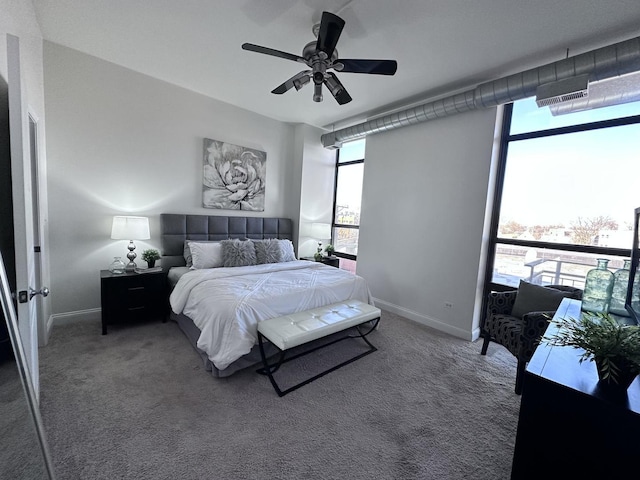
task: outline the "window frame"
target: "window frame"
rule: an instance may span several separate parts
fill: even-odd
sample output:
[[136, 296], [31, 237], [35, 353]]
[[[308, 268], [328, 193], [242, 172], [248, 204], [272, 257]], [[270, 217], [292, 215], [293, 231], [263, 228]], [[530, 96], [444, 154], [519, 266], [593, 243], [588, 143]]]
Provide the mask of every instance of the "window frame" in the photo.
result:
[[[332, 211], [331, 234], [331, 241], [334, 245], [335, 229], [338, 228], [342, 228], [359, 230], [359, 225], [344, 224], [336, 223], [337, 192], [338, 187], [339, 169], [343, 166], [350, 166], [358, 164], [364, 164], [365, 158], [341, 162], [340, 161], [340, 149], [336, 149], [336, 164], [334, 182], [333, 207]], [[334, 255], [341, 258], [357, 261], [357, 255], [337, 251], [334, 251]]]
[[493, 268], [495, 260], [497, 244], [502, 244], [587, 253], [600, 255], [621, 256], [631, 256], [631, 247], [629, 249], [545, 242], [534, 240], [524, 240], [508, 238], [501, 238], [499, 234], [499, 222], [509, 146], [511, 142], [582, 132], [629, 125], [640, 124], [640, 115], [630, 116], [584, 123], [517, 134], [510, 134], [513, 112], [513, 103], [504, 104], [498, 156], [498, 162], [495, 185], [493, 196], [493, 203], [489, 233], [489, 244], [487, 249], [482, 306], [483, 318], [486, 307], [486, 299], [491, 291], [501, 291], [514, 290], [515, 287], [493, 282]]

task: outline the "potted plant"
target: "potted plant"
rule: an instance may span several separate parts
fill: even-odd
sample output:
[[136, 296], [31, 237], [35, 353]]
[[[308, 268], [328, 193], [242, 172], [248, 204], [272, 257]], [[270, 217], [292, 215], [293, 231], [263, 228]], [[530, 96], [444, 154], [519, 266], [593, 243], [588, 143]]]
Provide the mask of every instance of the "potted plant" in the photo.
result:
[[155, 265], [155, 261], [160, 259], [160, 255], [157, 249], [147, 249], [142, 252], [142, 259], [146, 262], [147, 262], [149, 268], [153, 268]]
[[316, 253], [314, 253], [314, 257], [315, 261], [321, 261], [322, 257], [322, 243], [318, 241], [318, 245]]
[[599, 379], [599, 385], [611, 388], [615, 387], [626, 390], [640, 372], [640, 326], [620, 323], [608, 313], [583, 313], [579, 319], [565, 318], [551, 321], [559, 327], [557, 331], [550, 336], [543, 336], [541, 341], [553, 346], [568, 346], [584, 350], [579, 357], [580, 364], [586, 360], [595, 362]]
[[335, 251], [335, 250], [334, 246], [331, 244], [329, 244], [325, 246], [325, 251], [327, 255], [327, 256], [332, 257]]

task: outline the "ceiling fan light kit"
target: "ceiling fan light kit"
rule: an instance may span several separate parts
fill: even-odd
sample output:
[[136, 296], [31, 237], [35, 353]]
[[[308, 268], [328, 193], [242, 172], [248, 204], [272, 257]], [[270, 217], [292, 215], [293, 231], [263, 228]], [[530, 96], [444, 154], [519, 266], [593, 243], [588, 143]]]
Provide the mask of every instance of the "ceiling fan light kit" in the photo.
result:
[[304, 48], [301, 56], [245, 42], [241, 47], [245, 50], [277, 57], [305, 64], [311, 69], [300, 72], [272, 90], [273, 94], [283, 94], [292, 88], [299, 90], [312, 80], [314, 84], [313, 100], [320, 103], [323, 99], [322, 88], [324, 84], [340, 105], [350, 102], [352, 98], [334, 73], [330, 69], [340, 72], [349, 73], [358, 73], [382, 75], [394, 75], [397, 69], [397, 62], [393, 60], [339, 59], [336, 46], [345, 24], [344, 20], [334, 14], [325, 11], [322, 15], [321, 23], [313, 26], [312, 31], [318, 39], [307, 44]]

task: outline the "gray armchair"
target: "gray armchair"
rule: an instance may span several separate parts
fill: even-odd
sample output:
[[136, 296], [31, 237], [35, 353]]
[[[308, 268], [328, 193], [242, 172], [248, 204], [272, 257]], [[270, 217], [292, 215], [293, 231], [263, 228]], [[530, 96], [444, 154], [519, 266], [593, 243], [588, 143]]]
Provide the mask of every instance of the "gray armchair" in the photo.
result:
[[487, 302], [485, 319], [481, 327], [481, 336], [484, 340], [480, 354], [485, 355], [490, 341], [496, 342], [509, 350], [517, 358], [517, 367], [515, 389], [516, 394], [521, 394], [524, 371], [549, 323], [549, 317], [553, 316], [563, 298], [567, 297], [580, 300], [582, 296], [582, 290], [574, 287], [559, 285], [550, 285], [543, 287], [522, 281], [518, 290], [490, 293]]

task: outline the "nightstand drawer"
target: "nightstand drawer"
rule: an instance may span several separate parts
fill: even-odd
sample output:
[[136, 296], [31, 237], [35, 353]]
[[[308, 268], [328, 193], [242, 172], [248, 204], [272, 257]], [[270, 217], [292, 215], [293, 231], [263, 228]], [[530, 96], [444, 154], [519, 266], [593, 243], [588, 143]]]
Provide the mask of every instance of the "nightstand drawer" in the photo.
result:
[[135, 287], [129, 287], [124, 294], [123, 302], [129, 310], [135, 308], [144, 307], [147, 303], [147, 294], [146, 290], [144, 286], [137, 286]]
[[[153, 285], [140, 284], [139, 280], [135, 278], [131, 279], [123, 279], [124, 281], [115, 282], [115, 283], [111, 288], [110, 294], [114, 296], [118, 301], [119, 306], [124, 310], [144, 306], [153, 301], [155, 290]], [[127, 280], [136, 280], [134, 283]]]

